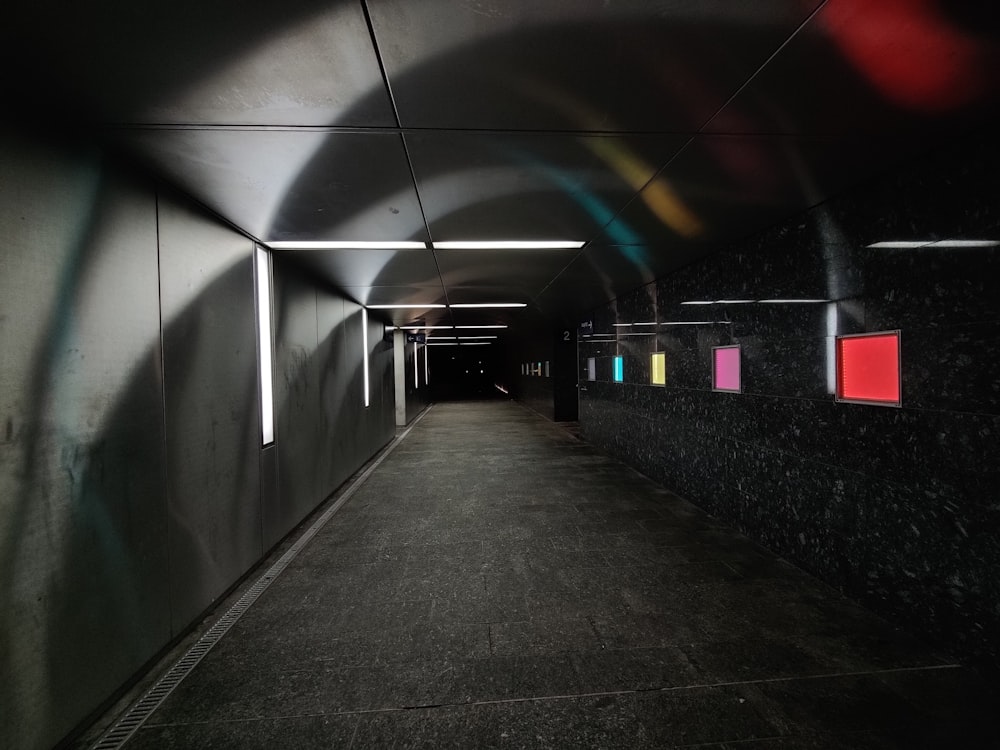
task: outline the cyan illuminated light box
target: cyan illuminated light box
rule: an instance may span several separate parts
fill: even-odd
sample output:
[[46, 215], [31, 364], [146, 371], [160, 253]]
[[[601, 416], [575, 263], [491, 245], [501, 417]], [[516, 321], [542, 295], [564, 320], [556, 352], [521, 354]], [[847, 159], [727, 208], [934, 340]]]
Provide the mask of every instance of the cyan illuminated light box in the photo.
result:
[[842, 402], [901, 406], [900, 330], [836, 337], [836, 400]]

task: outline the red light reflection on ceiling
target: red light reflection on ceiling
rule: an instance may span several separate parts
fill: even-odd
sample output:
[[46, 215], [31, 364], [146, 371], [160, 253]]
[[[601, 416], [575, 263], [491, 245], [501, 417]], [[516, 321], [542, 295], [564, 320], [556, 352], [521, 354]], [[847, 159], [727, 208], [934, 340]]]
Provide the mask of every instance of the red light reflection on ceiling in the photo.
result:
[[931, 113], [953, 110], [975, 102], [988, 92], [995, 58], [981, 42], [955, 25], [940, 11], [941, 3], [936, 0], [832, 0], [821, 13], [822, 22], [846, 59], [889, 101], [904, 108]]
[[838, 338], [836, 343], [837, 379], [837, 399], [850, 401], [860, 401], [898, 405], [900, 401], [900, 375], [899, 332], [888, 332], [876, 334]]

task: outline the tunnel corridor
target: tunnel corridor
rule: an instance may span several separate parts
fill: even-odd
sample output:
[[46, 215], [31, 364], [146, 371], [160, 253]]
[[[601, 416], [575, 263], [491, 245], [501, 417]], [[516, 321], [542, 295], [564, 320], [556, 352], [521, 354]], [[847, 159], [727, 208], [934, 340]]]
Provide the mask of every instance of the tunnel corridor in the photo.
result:
[[[986, 747], [998, 728], [993, 692], [974, 675], [630, 468], [602, 454], [567, 430], [511, 402], [448, 402], [431, 407], [382, 454], [374, 468], [248, 610], [123, 746], [130, 750], [202, 747], [455, 748], [856, 748]], [[79, 745], [88, 748], [113, 715]]]

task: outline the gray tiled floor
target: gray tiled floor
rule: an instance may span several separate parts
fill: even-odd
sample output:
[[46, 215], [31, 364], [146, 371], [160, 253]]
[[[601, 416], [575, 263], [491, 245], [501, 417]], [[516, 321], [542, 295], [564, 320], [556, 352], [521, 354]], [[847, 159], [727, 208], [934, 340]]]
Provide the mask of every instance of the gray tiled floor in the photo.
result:
[[440, 404], [435, 406], [126, 746], [130, 748], [401, 748], [688, 747], [755, 750], [862, 748], [999, 747], [995, 697], [972, 675], [694, 508], [688, 503], [512, 403]]

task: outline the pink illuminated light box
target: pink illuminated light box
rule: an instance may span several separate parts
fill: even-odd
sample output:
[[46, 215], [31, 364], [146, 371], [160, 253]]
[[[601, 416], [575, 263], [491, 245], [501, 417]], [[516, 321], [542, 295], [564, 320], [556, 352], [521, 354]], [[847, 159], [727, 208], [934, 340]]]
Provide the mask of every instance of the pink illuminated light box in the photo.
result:
[[734, 346], [718, 347], [713, 348], [713, 390], [729, 392], [741, 392], [741, 366], [740, 358], [741, 354], [739, 345]]

